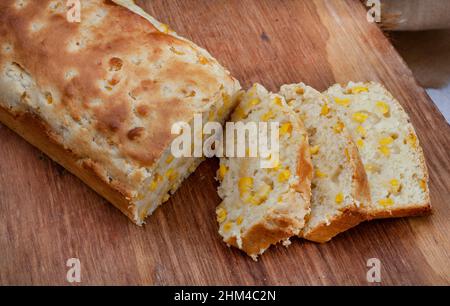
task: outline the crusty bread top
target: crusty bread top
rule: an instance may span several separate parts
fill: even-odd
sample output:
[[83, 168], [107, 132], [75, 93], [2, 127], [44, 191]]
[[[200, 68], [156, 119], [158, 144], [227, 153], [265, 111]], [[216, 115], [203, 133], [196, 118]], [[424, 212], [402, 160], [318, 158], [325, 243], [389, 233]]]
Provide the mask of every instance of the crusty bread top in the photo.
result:
[[179, 37], [166, 26], [155, 21], [148, 16], [147, 20], [130, 10], [137, 11], [132, 1], [120, 1], [126, 8], [109, 1], [97, 0], [82, 1], [81, 23], [69, 23], [66, 17], [67, 12], [66, 1], [25, 1], [1, 0], [0, 6], [0, 103], [14, 112], [29, 111], [51, 126], [53, 135], [59, 142], [82, 158], [92, 159], [103, 179], [118, 180], [125, 193], [135, 190], [136, 186], [151, 174], [152, 169], [176, 135], [171, 135], [171, 125], [178, 121], [190, 122], [194, 113], [207, 110], [224, 95], [233, 95], [239, 87], [238, 82], [214, 59], [204, 50], [192, 43]]

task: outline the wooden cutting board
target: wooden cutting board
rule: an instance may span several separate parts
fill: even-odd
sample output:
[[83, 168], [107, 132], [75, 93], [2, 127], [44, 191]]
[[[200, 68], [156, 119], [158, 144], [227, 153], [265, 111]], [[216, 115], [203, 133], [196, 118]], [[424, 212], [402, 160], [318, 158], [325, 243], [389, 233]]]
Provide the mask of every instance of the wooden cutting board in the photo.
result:
[[375, 80], [383, 83], [400, 101], [410, 115], [424, 148], [430, 173], [430, 186], [434, 215], [427, 217], [375, 221], [363, 224], [339, 236], [329, 243], [321, 245], [294, 238], [290, 248], [273, 247], [257, 262], [222, 243], [217, 231], [215, 208], [219, 202], [213, 177], [217, 168], [217, 160], [208, 160], [183, 185], [172, 200], [156, 211], [143, 228], [139, 228], [76, 178], [51, 161], [4, 126], [0, 126], [0, 284], [66, 284], [66, 261], [70, 258], [80, 258], [82, 284], [229, 285], [367, 284], [367, 259], [378, 258], [381, 262], [382, 284], [450, 284], [449, 238], [450, 166], [450, 128], [422, 88], [417, 85], [410, 71], [377, 26], [367, 21], [365, 9], [359, 1], [325, 0], [304, 1], [284, 0], [169, 0], [153, 0], [140, 2], [152, 15], [169, 24], [179, 33], [209, 50], [247, 87], [258, 81], [275, 91], [283, 84], [302, 81], [322, 90], [336, 82]]

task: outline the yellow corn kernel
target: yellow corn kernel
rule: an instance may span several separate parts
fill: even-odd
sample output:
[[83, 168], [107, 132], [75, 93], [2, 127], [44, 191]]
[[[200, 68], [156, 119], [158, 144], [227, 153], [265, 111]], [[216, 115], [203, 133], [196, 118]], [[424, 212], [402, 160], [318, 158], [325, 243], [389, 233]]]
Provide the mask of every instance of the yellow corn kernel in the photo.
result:
[[346, 106], [350, 105], [350, 101], [351, 102], [349, 98], [342, 98], [342, 99], [338, 97], [335, 97], [334, 99], [335, 103], [339, 105], [343, 106], [347, 107]]
[[366, 137], [367, 135], [367, 133], [363, 126], [359, 125], [356, 129], [356, 130], [362, 137]]
[[390, 108], [388, 104], [382, 101], [378, 101], [377, 103], [376, 101], [376, 106], [380, 113], [382, 113], [384, 115], [388, 114], [390, 110]]
[[162, 201], [163, 203], [168, 201], [170, 198], [170, 196], [167, 192], [167, 195], [166, 193], [162, 199]]
[[281, 171], [278, 177], [278, 181], [280, 182], [284, 182], [288, 180], [289, 179], [291, 174], [289, 169], [288, 169]]
[[311, 155], [315, 155], [318, 154], [318, 153], [320, 149], [319, 145], [315, 145], [317, 146], [310, 147], [310, 153]]
[[276, 96], [273, 101], [274, 103], [275, 104], [279, 106], [282, 106], [282, 99], [280, 97]]
[[209, 112], [208, 121], [212, 122], [210, 121], [214, 121], [215, 117], [216, 117], [215, 113], [216, 112], [212, 110]]
[[427, 185], [426, 180], [422, 179], [419, 181], [419, 184], [421, 188], [425, 193], [427, 189]]
[[174, 181], [178, 177], [178, 173], [172, 168], [171, 168], [167, 170], [166, 175], [166, 176], [169, 180], [170, 181]]
[[233, 114], [234, 121], [235, 120], [243, 119], [245, 115], [245, 112], [242, 107], [238, 106], [235, 110]]
[[364, 146], [364, 141], [362, 139], [358, 139], [356, 142], [357, 147], [360, 149], [362, 149]]
[[231, 103], [231, 99], [230, 95], [226, 93], [222, 93], [222, 98], [224, 107], [225, 106], [229, 106]]
[[157, 188], [158, 184], [162, 181], [162, 176], [157, 173], [156, 173], [153, 180], [150, 185], [149, 188], [150, 191], [155, 191]]
[[333, 128], [334, 132], [337, 134], [341, 133], [343, 130], [345, 126], [345, 125], [342, 121], [338, 121], [334, 127]]
[[323, 116], [325, 116], [329, 114], [330, 108], [328, 107], [328, 103], [327, 105], [326, 103], [322, 106], [320, 115]]
[[249, 100], [248, 105], [251, 106], [255, 106], [260, 104], [261, 102], [262, 101], [258, 98], [253, 98]]
[[255, 206], [258, 206], [262, 204], [264, 200], [259, 197], [255, 196], [250, 196], [244, 201], [247, 203], [249, 203]]
[[135, 200], [139, 201], [144, 199], [145, 198], [145, 194], [140, 193], [136, 196]]
[[228, 169], [225, 165], [221, 164], [219, 168], [219, 179], [222, 180], [223, 180], [225, 176], [228, 171]]
[[166, 160], [166, 164], [169, 164], [174, 160], [174, 156], [173, 155], [169, 155], [167, 159]]
[[401, 187], [400, 183], [397, 179], [394, 179], [390, 180], [390, 182], [391, 187], [390, 190], [392, 193], [397, 193], [399, 192]]
[[322, 172], [318, 169], [315, 171], [315, 176], [319, 178], [324, 178], [328, 177], [328, 175]]
[[228, 223], [224, 224], [223, 229], [224, 232], [229, 232], [232, 228], [233, 225], [232, 222], [226, 222]]
[[269, 111], [261, 116], [261, 120], [263, 121], [267, 121], [271, 119], [275, 118], [275, 114], [271, 111], [273, 110], [269, 110]]
[[241, 216], [239, 216], [236, 220], [236, 224], [239, 225], [241, 225], [243, 221], [243, 217]]
[[358, 94], [363, 92], [367, 92], [370, 90], [366, 87], [360, 86], [356, 86], [352, 88], [351, 87], [350, 92], [353, 94]]
[[359, 123], [363, 123], [367, 120], [368, 116], [368, 114], [361, 112], [357, 112], [353, 114], [352, 117], [353, 120]]
[[177, 55], [185, 55], [185, 53], [181, 51], [177, 50], [172, 46], [171, 48], [170, 46], [170, 51]]
[[239, 190], [241, 195], [242, 195], [250, 191], [253, 187], [253, 178], [251, 177], [241, 177], [238, 183]]
[[379, 150], [384, 156], [390, 156], [390, 151], [389, 147], [385, 146], [381, 146], [380, 145]]
[[209, 60], [205, 57], [201, 55], [198, 57], [198, 59], [200, 64], [205, 65], [209, 63]]
[[345, 148], [344, 151], [344, 153], [347, 159], [347, 161], [350, 161], [350, 156], [348, 148]]
[[335, 198], [335, 202], [338, 204], [341, 204], [343, 202], [344, 198], [343, 194], [341, 192], [337, 194]]
[[280, 126], [280, 132], [279, 130], [280, 136], [282, 136], [287, 134], [291, 134], [292, 133], [292, 129], [293, 129], [292, 125], [289, 121], [288, 123], [285, 123]]
[[279, 196], [277, 200], [278, 203], [283, 203], [283, 199], [282, 196]]
[[390, 198], [383, 198], [385, 199], [380, 199], [378, 202], [381, 206], [386, 207], [394, 205], [394, 201]]
[[296, 94], [299, 95], [303, 95], [305, 92], [303, 88], [301, 87], [297, 87], [295, 91]]
[[388, 137], [384, 137], [379, 140], [380, 147], [381, 146], [387, 146], [393, 143], [394, 141], [394, 139], [390, 136], [386, 136]]
[[168, 34], [170, 30], [170, 27], [166, 24], [161, 24], [162, 30], [163, 33]]
[[412, 148], [416, 148], [417, 146], [417, 138], [414, 133], [410, 133], [407, 137], [406, 139], [407, 143], [409, 143]]
[[226, 209], [225, 209], [221, 207], [222, 208], [218, 208], [216, 212], [217, 217], [217, 221], [218, 223], [222, 223], [226, 220], [227, 216], [227, 212]]

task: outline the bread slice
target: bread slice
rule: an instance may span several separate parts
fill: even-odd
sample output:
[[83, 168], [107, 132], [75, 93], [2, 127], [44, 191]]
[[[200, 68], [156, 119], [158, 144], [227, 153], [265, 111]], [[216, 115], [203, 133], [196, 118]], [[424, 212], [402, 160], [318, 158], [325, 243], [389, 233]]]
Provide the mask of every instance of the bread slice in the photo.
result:
[[174, 158], [171, 154], [171, 144], [178, 135], [171, 133], [172, 124], [180, 121], [191, 124], [195, 114], [203, 114], [203, 120], [223, 122], [234, 107], [233, 96], [240, 88], [239, 83], [207, 52], [193, 43], [177, 35], [165, 25], [158, 22], [130, 1], [120, 1], [121, 6], [109, 1], [97, 0], [83, 1], [80, 23], [72, 24], [67, 21], [65, 1], [21, 1], [5, 0], [0, 3], [0, 114], [1, 121], [76, 175], [116, 206], [138, 225], [173, 193], [187, 176], [193, 172], [202, 159], [192, 157]]
[[218, 177], [221, 182], [218, 190], [219, 196], [224, 200], [217, 208], [217, 217], [220, 227], [219, 232], [225, 242], [242, 250], [256, 260], [258, 255], [262, 254], [270, 245], [283, 241], [288, 244], [290, 236], [298, 235], [305, 224], [305, 219], [310, 211], [310, 186], [312, 175], [312, 168], [306, 131], [298, 116], [290, 109], [281, 96], [269, 92], [260, 85], [255, 85], [247, 93], [243, 94], [239, 105], [231, 117], [234, 122], [239, 121], [244, 123], [265, 121], [272, 122], [279, 122], [279, 162], [274, 164], [274, 168], [266, 169], [260, 167], [261, 156], [254, 158], [249, 157], [221, 158], [218, 173]]
[[303, 237], [309, 240], [317, 242], [326, 242], [338, 234], [358, 224], [367, 219], [363, 207], [370, 205], [370, 193], [366, 174], [357, 149], [352, 140], [347, 130], [343, 125], [334, 108], [321, 93], [301, 82], [300, 84], [285, 85], [281, 87], [280, 92], [295, 112], [301, 116], [308, 133], [312, 162], [315, 174], [312, 183], [311, 213], [308, 221], [302, 233]]
[[347, 86], [335, 85], [327, 90], [326, 94], [333, 106], [344, 120], [352, 135], [358, 148], [368, 176], [371, 193], [372, 205], [368, 207], [367, 212], [373, 218], [398, 217], [424, 214], [431, 211], [428, 183], [428, 173], [423, 153], [416, 134], [408, 116], [399, 103], [382, 85], [375, 83], [356, 83], [350, 82]]

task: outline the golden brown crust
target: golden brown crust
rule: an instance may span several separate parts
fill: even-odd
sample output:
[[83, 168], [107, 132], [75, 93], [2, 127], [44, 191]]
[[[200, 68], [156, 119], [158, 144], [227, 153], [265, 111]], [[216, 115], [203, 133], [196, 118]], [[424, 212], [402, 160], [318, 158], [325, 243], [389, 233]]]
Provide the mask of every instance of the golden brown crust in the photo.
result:
[[[254, 259], [270, 246], [290, 238], [298, 233], [298, 229], [301, 228], [303, 223], [299, 220], [292, 219], [292, 216], [282, 214], [268, 214], [265, 219], [253, 225], [252, 227], [245, 231], [241, 237], [242, 241], [241, 249]], [[235, 236], [232, 236], [225, 242], [231, 245], [239, 248], [237, 241]], [[296, 205], [296, 202], [291, 204]]]
[[132, 220], [136, 222], [134, 208], [131, 204], [126, 190], [122, 188], [119, 183], [109, 182], [102, 180], [103, 176], [99, 174], [96, 164], [92, 161], [88, 159], [82, 160], [71, 151], [66, 149], [51, 136], [51, 132], [45, 124], [36, 117], [29, 113], [14, 114], [0, 106], [0, 121], [18, 134], [30, 143], [42, 151], [52, 159], [61, 165], [75, 175], [101, 195], [113, 204]]
[[303, 235], [304, 238], [315, 242], [327, 242], [340, 233], [345, 231], [355, 226], [364, 221], [368, 220], [367, 214], [364, 208], [371, 204], [370, 190], [367, 175], [358, 151], [350, 136], [348, 136], [348, 144], [347, 148], [349, 155], [351, 165], [353, 169], [352, 188], [352, 196], [355, 201], [352, 206], [348, 207], [339, 214], [327, 222], [323, 222]]
[[432, 213], [432, 207], [430, 203], [422, 203], [424, 204], [411, 205], [406, 208], [398, 208], [391, 210], [386, 209], [368, 212], [368, 218], [371, 219], [394, 218], [399, 217], [406, 217], [419, 216], [428, 215]]
[[366, 214], [359, 209], [355, 206], [356, 207], [344, 209], [340, 215], [336, 216], [329, 221], [329, 223], [324, 222], [314, 228], [306, 234], [305, 233], [304, 238], [315, 242], [324, 243], [329, 241], [335, 236], [340, 233], [345, 231], [359, 224], [367, 219]]

